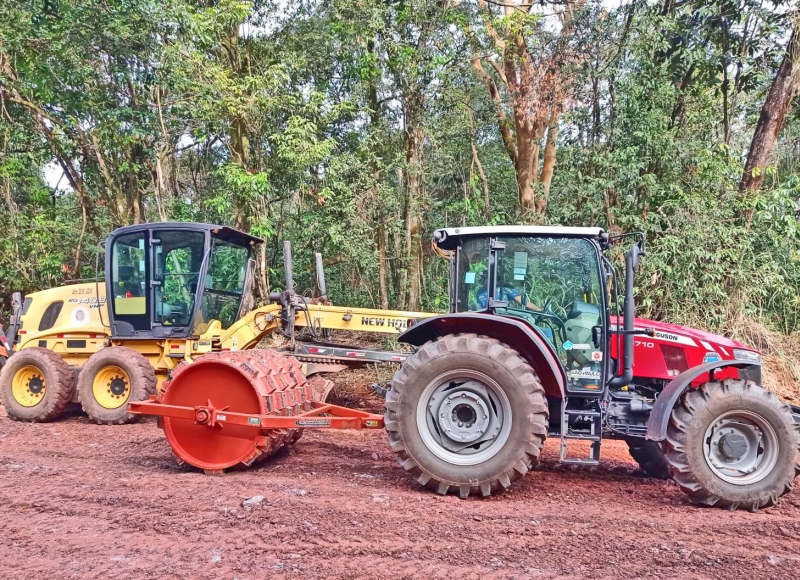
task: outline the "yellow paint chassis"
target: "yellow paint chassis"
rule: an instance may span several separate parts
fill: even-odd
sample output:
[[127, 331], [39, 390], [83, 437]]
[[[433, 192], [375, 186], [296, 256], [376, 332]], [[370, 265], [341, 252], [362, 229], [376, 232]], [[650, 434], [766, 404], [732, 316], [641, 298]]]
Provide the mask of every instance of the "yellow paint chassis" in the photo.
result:
[[34, 347], [46, 348], [57, 354], [73, 369], [78, 369], [96, 352], [111, 345], [131, 348], [146, 357], [155, 371], [159, 390], [170, 370], [181, 363], [213, 351], [252, 349], [265, 337], [278, 328], [287, 312], [292, 312], [295, 328], [305, 328], [398, 334], [406, 329], [410, 322], [435, 315], [429, 313], [356, 308], [310, 303], [296, 309], [288, 309], [279, 304], [271, 303], [251, 311], [224, 330], [216, 319], [197, 326], [195, 334], [186, 339], [122, 339], [112, 338], [106, 301], [105, 283], [84, 283], [27, 294], [23, 310], [15, 352]]

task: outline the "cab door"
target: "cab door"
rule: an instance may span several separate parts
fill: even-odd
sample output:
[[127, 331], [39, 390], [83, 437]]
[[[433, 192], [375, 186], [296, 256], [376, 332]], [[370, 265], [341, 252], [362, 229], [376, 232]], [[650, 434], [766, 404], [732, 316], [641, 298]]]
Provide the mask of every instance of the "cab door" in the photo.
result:
[[148, 336], [151, 331], [151, 295], [149, 291], [149, 284], [151, 268], [148, 253], [150, 236], [148, 230], [140, 230], [120, 235], [113, 239], [107, 261], [107, 270], [109, 274], [107, 284], [107, 294], [112, 325], [113, 336], [134, 338], [141, 335]]
[[152, 231], [150, 240], [152, 263], [151, 293], [152, 297], [152, 333], [155, 338], [186, 337], [192, 333], [199, 292], [202, 288], [201, 278], [203, 274], [205, 251], [207, 240], [207, 231], [180, 229], [159, 229]]

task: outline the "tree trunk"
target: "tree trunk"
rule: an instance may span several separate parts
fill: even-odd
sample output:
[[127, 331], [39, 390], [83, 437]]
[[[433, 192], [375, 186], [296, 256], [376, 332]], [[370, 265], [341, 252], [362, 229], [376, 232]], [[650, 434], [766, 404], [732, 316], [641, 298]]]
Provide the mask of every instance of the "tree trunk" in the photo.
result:
[[[800, 18], [797, 18], [786, 52], [761, 111], [750, 147], [740, 185], [740, 192], [756, 191], [762, 186], [765, 172], [778, 136], [793, 99], [800, 89], [800, 41], [797, 34], [800, 29]], [[752, 210], [748, 210], [746, 217], [748, 225], [752, 219]]]
[[389, 309], [389, 302], [387, 280], [387, 256], [388, 234], [385, 222], [381, 223], [378, 228], [377, 232], [379, 256], [379, 277], [380, 307], [383, 309]]
[[518, 188], [520, 213], [524, 216], [535, 210], [535, 199], [533, 183], [536, 179], [535, 168], [538, 161], [538, 148], [528, 130], [518, 124], [516, 128], [516, 158], [515, 169]]
[[537, 209], [541, 215], [546, 209], [553, 175], [556, 158], [556, 150], [558, 131], [558, 125], [560, 117], [560, 113], [556, 109], [551, 117], [547, 133], [543, 164], [540, 181], [543, 187], [543, 194], [537, 202]]
[[421, 103], [416, 98], [412, 97], [407, 105], [410, 110], [407, 116], [406, 139], [406, 161], [407, 165], [406, 180], [405, 216], [406, 232], [405, 246], [406, 250], [406, 262], [408, 266], [408, 290], [406, 307], [411, 310], [419, 310], [421, 298], [420, 237], [421, 233], [419, 210], [422, 193], [423, 174], [422, 169], [423, 140], [424, 138], [419, 117], [421, 110]]

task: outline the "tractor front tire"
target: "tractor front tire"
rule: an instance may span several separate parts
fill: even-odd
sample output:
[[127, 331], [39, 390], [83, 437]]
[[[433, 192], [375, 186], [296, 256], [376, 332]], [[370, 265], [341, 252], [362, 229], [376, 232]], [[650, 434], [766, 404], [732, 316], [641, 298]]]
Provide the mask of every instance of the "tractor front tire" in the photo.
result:
[[421, 484], [442, 494], [457, 492], [461, 498], [480, 493], [483, 497], [509, 487], [514, 480], [526, 474], [538, 458], [548, 430], [548, 405], [543, 387], [535, 371], [516, 351], [494, 339], [471, 334], [445, 336], [425, 344], [409, 357], [394, 376], [386, 398], [385, 424], [390, 444], [400, 463]]
[[68, 365], [60, 356], [44, 348], [27, 348], [19, 351], [10, 357], [3, 366], [0, 375], [0, 399], [10, 418], [17, 421], [44, 422], [58, 418], [71, 403], [74, 393], [73, 375]]
[[109, 425], [131, 423], [138, 417], [128, 411], [128, 403], [147, 399], [156, 392], [156, 378], [154, 369], [143, 355], [128, 347], [112, 346], [94, 353], [80, 371], [77, 388], [79, 400], [84, 411], [90, 419], [99, 424]]
[[638, 464], [644, 473], [649, 477], [666, 480], [670, 478], [670, 473], [669, 464], [660, 445], [656, 442], [637, 437], [631, 437], [626, 439], [630, 455]]
[[727, 379], [723, 381], [712, 381], [686, 392], [673, 410], [664, 447], [665, 453], [673, 478], [694, 503], [734, 510], [741, 508], [753, 511], [776, 504], [779, 497], [793, 489], [795, 476], [800, 475], [800, 426], [793, 421], [790, 408], [772, 393], [750, 381]]

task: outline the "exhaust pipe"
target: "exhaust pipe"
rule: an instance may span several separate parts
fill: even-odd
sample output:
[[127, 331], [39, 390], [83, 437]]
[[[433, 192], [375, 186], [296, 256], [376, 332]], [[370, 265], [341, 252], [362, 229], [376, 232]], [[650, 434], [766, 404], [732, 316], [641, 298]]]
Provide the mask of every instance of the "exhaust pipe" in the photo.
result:
[[291, 246], [291, 242], [287, 240], [284, 243], [283, 250], [285, 270], [285, 291], [290, 292], [294, 292], [293, 268]]
[[283, 247], [283, 253], [285, 272], [285, 289], [281, 292], [273, 292], [269, 294], [269, 301], [279, 303], [285, 306], [290, 303], [294, 295], [293, 265], [291, 247], [291, 241], [285, 240]]
[[315, 253], [316, 276], [316, 280], [319, 296], [323, 300], [327, 300], [327, 292], [323, 261], [321, 252]]
[[[635, 308], [634, 289], [634, 277], [635, 271], [638, 267], [640, 259], [645, 253], [637, 242], [625, 254], [626, 271], [624, 312], [623, 341], [623, 373], [615, 376], [609, 381], [609, 386], [613, 388], [621, 387], [629, 384], [633, 377], [634, 352], [634, 335], [638, 334], [634, 329]], [[647, 329], [643, 334], [649, 334], [651, 329]], [[617, 333], [621, 332], [617, 326]]]

